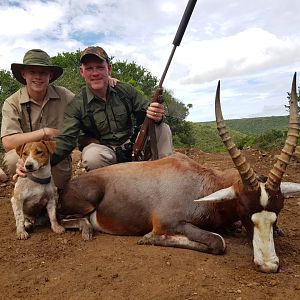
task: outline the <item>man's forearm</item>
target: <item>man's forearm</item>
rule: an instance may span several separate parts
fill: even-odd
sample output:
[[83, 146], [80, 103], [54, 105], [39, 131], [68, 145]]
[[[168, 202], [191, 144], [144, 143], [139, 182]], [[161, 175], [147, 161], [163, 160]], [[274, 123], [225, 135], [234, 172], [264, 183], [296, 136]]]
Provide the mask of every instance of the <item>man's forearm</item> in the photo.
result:
[[23, 133], [18, 133], [6, 136], [2, 138], [2, 143], [5, 150], [7, 152], [11, 150], [16, 148], [18, 146], [28, 142], [32, 142], [42, 140], [45, 134], [44, 133], [44, 129], [40, 129], [31, 132]]

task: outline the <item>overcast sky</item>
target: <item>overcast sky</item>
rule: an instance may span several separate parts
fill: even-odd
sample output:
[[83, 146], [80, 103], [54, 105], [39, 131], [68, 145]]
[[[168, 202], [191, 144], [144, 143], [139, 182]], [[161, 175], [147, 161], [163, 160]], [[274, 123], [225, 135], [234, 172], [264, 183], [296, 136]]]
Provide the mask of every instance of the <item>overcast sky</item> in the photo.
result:
[[[221, 80], [221, 101], [224, 118], [230, 119], [263, 116], [286, 115], [287, 94], [290, 90], [293, 73], [300, 71], [300, 0], [198, 0], [181, 44], [177, 48], [163, 87], [172, 90], [174, 97], [184, 103], [193, 105], [187, 120], [197, 122], [214, 120], [214, 98], [218, 80]], [[148, 70], [160, 79], [172, 49], [172, 43], [188, 0], [66, 0], [58, 1], [36, 0], [0, 0], [0, 69], [9, 69], [12, 62], [22, 62], [25, 51], [35, 48], [40, 48], [46, 51], [52, 56], [64, 52], [72, 52], [93, 45], [102, 46], [109, 55], [121, 60], [134, 61]]]

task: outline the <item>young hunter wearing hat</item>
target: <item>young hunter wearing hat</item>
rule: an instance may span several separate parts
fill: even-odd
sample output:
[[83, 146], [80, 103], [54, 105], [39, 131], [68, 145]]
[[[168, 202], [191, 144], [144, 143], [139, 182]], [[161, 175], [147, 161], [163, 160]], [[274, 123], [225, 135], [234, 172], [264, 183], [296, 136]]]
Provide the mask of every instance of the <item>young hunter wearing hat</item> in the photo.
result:
[[70, 105], [66, 108], [64, 119], [64, 124], [60, 134], [56, 138], [57, 143], [55, 152], [52, 157], [52, 164], [55, 165], [71, 153], [75, 147], [80, 133], [83, 132], [85, 137], [90, 138], [90, 143], [83, 144], [82, 157], [82, 164], [88, 171], [94, 169], [124, 161], [117, 154], [120, 149], [126, 150], [128, 146], [133, 127], [132, 121], [132, 117], [135, 119], [137, 124], [141, 124], [146, 116], [156, 122], [156, 133], [159, 158], [172, 154], [173, 153], [171, 132], [169, 126], [163, 122], [164, 110], [163, 105], [156, 102], [150, 104], [148, 100], [132, 86], [126, 83], [119, 82], [113, 87], [109, 86], [108, 79], [112, 69], [107, 53], [100, 47], [90, 47], [81, 52], [80, 63], [81, 61], [80, 72], [81, 76], [85, 79], [86, 87], [82, 89], [82, 93], [76, 96]]
[[[52, 65], [48, 54], [42, 50], [38, 49], [32, 49], [25, 54], [22, 64], [14, 63], [10, 66], [14, 77], [24, 86], [4, 101], [2, 112], [1, 137], [5, 151], [4, 164], [11, 176], [16, 172], [16, 163], [19, 157], [14, 149], [19, 145], [28, 142], [54, 139], [58, 134], [63, 122], [63, 116], [65, 108], [74, 98], [74, 94], [66, 88], [59, 86], [49, 85], [62, 75], [63, 69], [58, 66]], [[52, 173], [56, 186], [61, 188], [64, 184], [71, 176], [71, 162], [69, 156], [65, 156], [63, 160], [52, 169]]]

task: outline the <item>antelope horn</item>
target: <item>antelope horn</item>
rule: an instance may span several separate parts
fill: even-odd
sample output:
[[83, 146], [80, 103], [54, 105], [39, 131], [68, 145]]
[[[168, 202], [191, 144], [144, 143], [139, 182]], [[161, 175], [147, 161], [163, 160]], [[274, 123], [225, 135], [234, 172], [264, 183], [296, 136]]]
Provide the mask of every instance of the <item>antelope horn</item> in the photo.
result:
[[297, 140], [299, 136], [299, 126], [298, 109], [298, 105], [296, 87], [296, 72], [293, 78], [293, 80], [290, 99], [289, 103], [290, 107], [290, 111], [289, 126], [288, 130], [287, 137], [285, 144], [277, 160], [272, 169], [269, 173], [266, 185], [269, 189], [275, 191], [279, 189], [282, 178], [285, 172], [294, 151], [295, 151]]
[[241, 152], [236, 146], [233, 142], [226, 128], [223, 117], [221, 109], [220, 100], [220, 82], [219, 80], [216, 93], [215, 102], [215, 111], [217, 127], [220, 136], [232, 159], [234, 164], [236, 167], [247, 190], [258, 190], [259, 184], [256, 178], [254, 171], [244, 157]]

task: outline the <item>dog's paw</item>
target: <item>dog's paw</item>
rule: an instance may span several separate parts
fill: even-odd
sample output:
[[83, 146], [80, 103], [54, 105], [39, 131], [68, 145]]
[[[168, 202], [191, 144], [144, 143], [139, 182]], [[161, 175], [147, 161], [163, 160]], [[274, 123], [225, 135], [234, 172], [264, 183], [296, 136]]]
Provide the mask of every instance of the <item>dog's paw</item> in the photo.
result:
[[30, 236], [25, 230], [23, 231], [18, 231], [16, 235], [17, 235], [17, 239], [21, 240], [25, 240], [29, 238]]
[[56, 225], [52, 225], [51, 227], [54, 232], [58, 234], [61, 234], [65, 232], [65, 228], [62, 226], [58, 224], [54, 224]]

